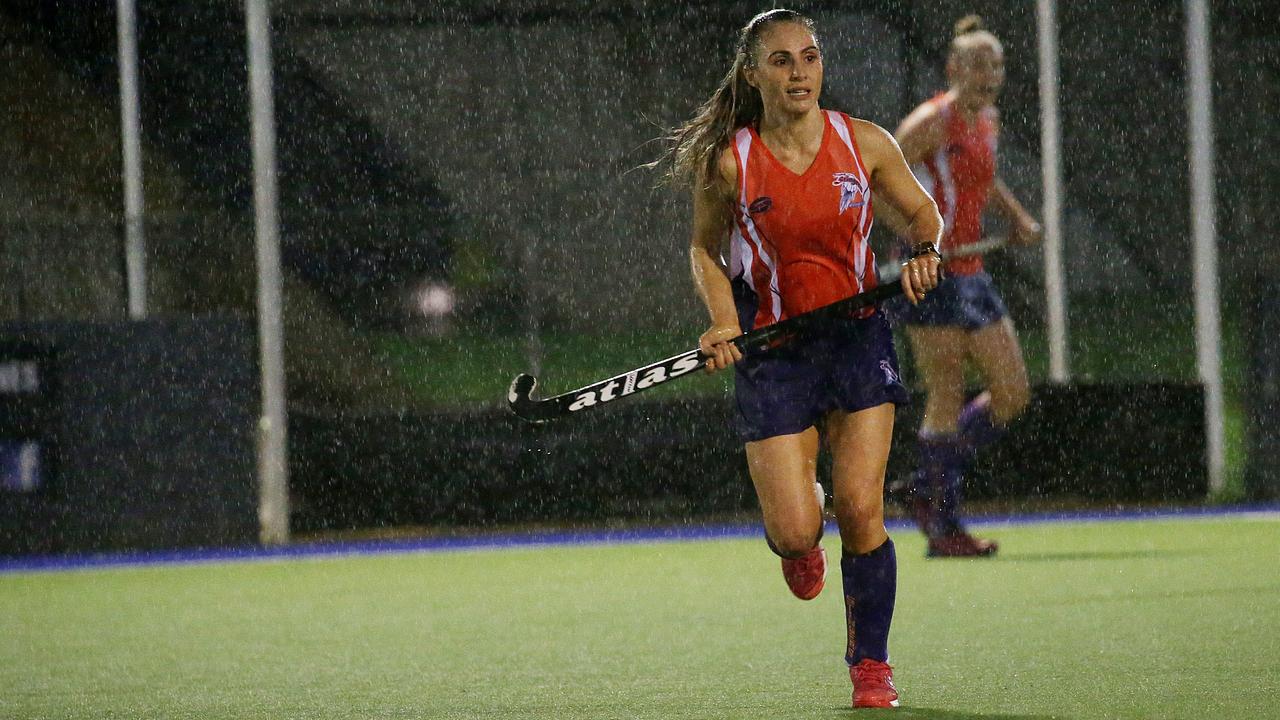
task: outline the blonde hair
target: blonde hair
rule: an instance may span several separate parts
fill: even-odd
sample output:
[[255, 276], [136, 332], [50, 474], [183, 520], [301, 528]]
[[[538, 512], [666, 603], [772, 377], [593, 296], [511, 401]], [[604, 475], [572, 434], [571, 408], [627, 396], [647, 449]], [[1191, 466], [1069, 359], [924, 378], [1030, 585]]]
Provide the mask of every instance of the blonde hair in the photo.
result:
[[709, 99], [701, 105], [692, 118], [671, 132], [666, 139], [668, 146], [665, 152], [647, 167], [653, 167], [670, 163], [663, 179], [676, 184], [686, 183], [705, 185], [714, 176], [720, 151], [727, 146], [734, 132], [759, 120], [763, 113], [763, 105], [759, 91], [747, 82], [744, 70], [754, 67], [764, 31], [777, 24], [790, 22], [802, 24], [810, 33], [814, 33], [814, 25], [811, 19], [792, 10], [774, 9], [756, 15], [740, 30], [731, 67]]
[[949, 51], [950, 57], [954, 58], [981, 46], [989, 46], [999, 52], [1003, 52], [1002, 45], [996, 36], [986, 29], [984, 20], [980, 15], [970, 14], [958, 19], [954, 25], [954, 32]]

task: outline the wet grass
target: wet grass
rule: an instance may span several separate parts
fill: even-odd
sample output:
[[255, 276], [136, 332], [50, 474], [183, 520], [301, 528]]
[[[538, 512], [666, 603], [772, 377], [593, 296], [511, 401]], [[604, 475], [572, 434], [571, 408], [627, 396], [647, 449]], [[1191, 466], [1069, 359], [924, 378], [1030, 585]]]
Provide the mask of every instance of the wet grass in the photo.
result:
[[[640, 718], [849, 718], [842, 601], [835, 573], [822, 596], [807, 604], [789, 597], [773, 558], [759, 541], [722, 540], [648, 545], [577, 546], [0, 575], [0, 716], [7, 718], [352, 718]], [[925, 561], [919, 537], [899, 532], [900, 592], [891, 645], [904, 705], [892, 718], [1253, 718], [1270, 716], [1280, 679], [1280, 565], [1280, 520], [1273, 517], [1058, 524], [986, 529], [1003, 542], [1000, 558], [984, 561]]]

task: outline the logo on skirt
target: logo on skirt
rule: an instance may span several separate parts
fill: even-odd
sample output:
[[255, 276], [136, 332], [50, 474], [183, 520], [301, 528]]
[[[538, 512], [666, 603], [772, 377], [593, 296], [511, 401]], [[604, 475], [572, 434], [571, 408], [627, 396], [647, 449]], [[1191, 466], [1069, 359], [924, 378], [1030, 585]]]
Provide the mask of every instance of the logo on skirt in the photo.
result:
[[888, 360], [880, 360], [879, 365], [885, 376], [885, 385], [896, 385], [901, 383], [899, 375]]

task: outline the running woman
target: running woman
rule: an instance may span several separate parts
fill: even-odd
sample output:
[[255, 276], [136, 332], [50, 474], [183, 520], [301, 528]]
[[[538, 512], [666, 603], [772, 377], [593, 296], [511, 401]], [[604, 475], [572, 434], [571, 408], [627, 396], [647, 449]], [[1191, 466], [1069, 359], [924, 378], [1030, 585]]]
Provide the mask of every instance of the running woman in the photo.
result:
[[[980, 254], [949, 259], [944, 266], [947, 281], [924, 301], [906, 310], [907, 336], [928, 397], [918, 440], [919, 464], [911, 482], [915, 519], [928, 539], [927, 555], [934, 557], [994, 556], [998, 543], [970, 535], [961, 521], [962, 481], [977, 451], [998, 439], [1029, 402], [1028, 377], [1014, 326]], [[982, 239], [982, 214], [989, 204], [1009, 221], [1011, 241], [1026, 245], [1039, 240], [1041, 228], [995, 173], [1000, 119], [994, 103], [1005, 79], [1003, 50], [998, 38], [984, 29], [980, 16], [970, 15], [957, 22], [946, 67], [949, 89], [919, 106], [903, 120], [895, 135], [903, 153], [935, 200], [946, 224], [941, 247], [949, 253]], [[966, 404], [965, 368], [974, 365], [986, 389]]]
[[[888, 324], [878, 308], [870, 308], [759, 355], [744, 358], [729, 341], [743, 333], [876, 287], [878, 280], [875, 257], [867, 241], [872, 222], [872, 194], [882, 197], [902, 215], [915, 247], [900, 279], [906, 298], [915, 304], [937, 285], [942, 221], [931, 198], [915, 179], [892, 136], [878, 126], [819, 106], [824, 67], [812, 20], [792, 11], [777, 9], [755, 16], [740, 32], [733, 65], [714, 94], [674, 136], [668, 155], [675, 178], [689, 182], [693, 191], [693, 228], [690, 255], [694, 284], [710, 314], [711, 325], [699, 341], [711, 371], [735, 367], [736, 421], [761, 509], [768, 546], [780, 557], [785, 582], [798, 598], [813, 599], [824, 587], [827, 561], [820, 541], [823, 529], [822, 500], [814, 493], [819, 444], [824, 439], [833, 455], [832, 488], [842, 550], [841, 571], [847, 619], [846, 660], [853, 683], [853, 707], [897, 707], [887, 640], [896, 596], [897, 557], [883, 521], [883, 485], [896, 408], [907, 401]], [[731, 249], [726, 267], [720, 251], [727, 240]]]

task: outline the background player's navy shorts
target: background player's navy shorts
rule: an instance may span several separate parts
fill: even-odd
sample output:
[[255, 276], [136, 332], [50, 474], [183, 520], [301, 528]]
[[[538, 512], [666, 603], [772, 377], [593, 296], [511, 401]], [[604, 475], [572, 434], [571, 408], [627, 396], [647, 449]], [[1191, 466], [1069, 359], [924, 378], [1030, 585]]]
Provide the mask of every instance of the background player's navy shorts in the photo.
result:
[[895, 322], [900, 320], [908, 325], [943, 326], [960, 327], [970, 331], [980, 329], [1000, 320], [1008, 314], [1007, 309], [989, 274], [984, 271], [968, 275], [953, 275], [946, 277], [938, 287], [928, 293], [923, 301], [913, 306], [903, 298], [895, 298], [895, 304], [891, 311]]
[[901, 383], [891, 329], [883, 314], [878, 311], [869, 318], [833, 320], [829, 326], [757, 355], [749, 356], [735, 364], [736, 423], [740, 438], [745, 442], [800, 432], [816, 424], [827, 413], [836, 409], [854, 412], [887, 403], [904, 406], [909, 400], [908, 392]]

